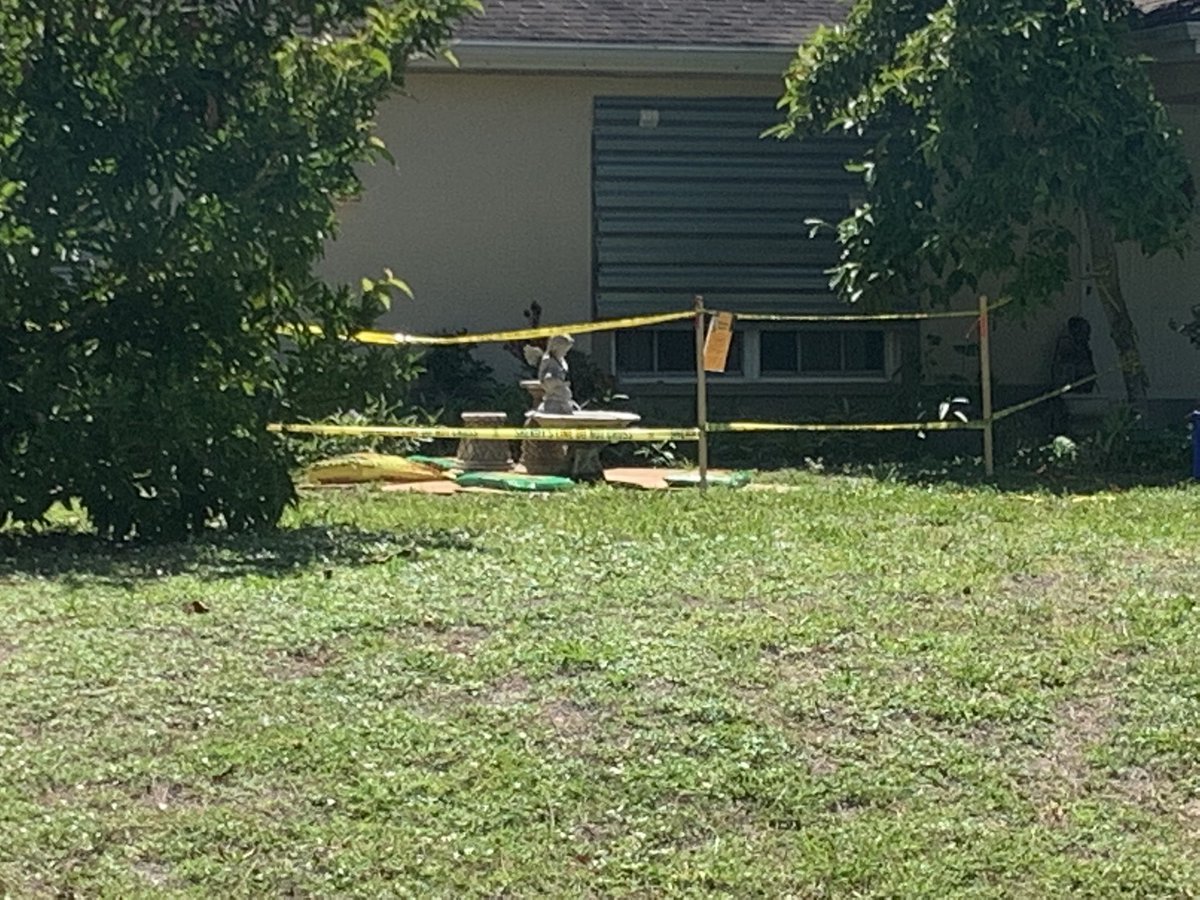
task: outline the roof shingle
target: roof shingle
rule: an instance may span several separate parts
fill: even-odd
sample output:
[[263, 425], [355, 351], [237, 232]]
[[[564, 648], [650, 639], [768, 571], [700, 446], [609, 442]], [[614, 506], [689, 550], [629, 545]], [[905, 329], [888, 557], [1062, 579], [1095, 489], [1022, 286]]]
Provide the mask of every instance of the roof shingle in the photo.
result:
[[522, 42], [759, 47], [795, 47], [820, 25], [844, 20], [850, 0], [485, 0], [485, 15], [464, 22], [458, 30], [458, 38], [468, 41], [518, 41]]
[[[485, 0], [485, 15], [462, 22], [457, 36], [464, 41], [628, 45], [655, 45], [737, 47], [795, 47], [819, 26], [844, 20], [852, 0]], [[1200, 0], [1134, 0], [1146, 26], [1200, 18]]]

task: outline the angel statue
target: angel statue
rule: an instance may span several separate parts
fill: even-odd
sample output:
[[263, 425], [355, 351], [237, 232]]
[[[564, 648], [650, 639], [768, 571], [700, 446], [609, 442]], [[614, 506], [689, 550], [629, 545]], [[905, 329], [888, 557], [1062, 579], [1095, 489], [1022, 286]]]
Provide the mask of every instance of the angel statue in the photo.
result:
[[553, 414], [572, 414], [579, 408], [573, 401], [568, 377], [569, 371], [565, 357], [575, 343], [569, 333], [550, 336], [545, 350], [531, 345], [524, 348], [526, 361], [532, 366], [537, 365], [537, 379], [544, 391], [543, 398], [536, 411]]

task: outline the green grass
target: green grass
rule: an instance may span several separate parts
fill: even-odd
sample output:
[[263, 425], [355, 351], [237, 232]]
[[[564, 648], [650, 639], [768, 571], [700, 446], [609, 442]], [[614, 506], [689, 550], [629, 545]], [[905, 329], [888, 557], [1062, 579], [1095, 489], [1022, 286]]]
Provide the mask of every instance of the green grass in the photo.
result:
[[1181, 896], [1200, 886], [1200, 490], [1171, 487], [1063, 496], [796, 474], [782, 491], [644, 494], [597, 488], [552, 498], [327, 494], [308, 498], [279, 535], [155, 549], [105, 549], [72, 535], [0, 539], [0, 894], [107, 896], [570, 896], [735, 894], [741, 896]]

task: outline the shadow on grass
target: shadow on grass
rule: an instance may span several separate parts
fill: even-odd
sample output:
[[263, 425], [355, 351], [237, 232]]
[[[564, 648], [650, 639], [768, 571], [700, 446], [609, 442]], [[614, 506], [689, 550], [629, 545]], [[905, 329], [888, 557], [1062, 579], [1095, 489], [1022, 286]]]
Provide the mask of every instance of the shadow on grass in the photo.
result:
[[986, 476], [981, 465], [925, 465], [898, 463], [879, 464], [847, 467], [844, 474], [854, 475], [918, 486], [949, 485], [972, 489], [985, 489], [1008, 493], [1047, 493], [1064, 496], [1089, 495], [1142, 488], [1183, 487], [1193, 482], [1178, 472], [1042, 472], [999, 468], [992, 478]]
[[802, 466], [760, 470], [760, 481], [788, 483], [794, 479], [826, 476], [858, 478], [919, 487], [938, 487], [1020, 494], [1042, 493], [1063, 496], [1086, 496], [1145, 488], [1182, 488], [1199, 483], [1177, 469], [1146, 471], [1041, 471], [999, 467], [993, 477], [986, 477], [981, 463], [975, 460], [933, 461], [826, 462], [809, 460]]
[[1089, 495], [1142, 488], [1181, 487], [1191, 483], [1192, 449], [1190, 432], [1179, 425], [1134, 427], [1131, 419], [1069, 436], [1060, 433], [1061, 424], [1029, 410], [996, 426], [996, 476], [985, 477], [981, 455], [981, 436], [974, 432], [930, 433], [924, 441], [910, 433], [806, 435], [716, 435], [710, 445], [710, 458], [721, 464], [765, 470], [794, 468], [801, 472], [848, 476], [919, 486], [946, 486], [1014, 493], [1048, 493], [1060, 495]]
[[280, 577], [319, 567], [382, 564], [398, 558], [412, 558], [431, 550], [476, 550], [475, 540], [466, 531], [429, 529], [408, 531], [365, 530], [350, 526], [334, 525], [281, 529], [246, 535], [223, 535], [164, 545], [114, 544], [84, 533], [57, 531], [34, 534], [0, 534], [0, 578], [15, 576], [96, 578], [120, 584], [186, 574], [208, 579], [236, 578], [249, 575]]

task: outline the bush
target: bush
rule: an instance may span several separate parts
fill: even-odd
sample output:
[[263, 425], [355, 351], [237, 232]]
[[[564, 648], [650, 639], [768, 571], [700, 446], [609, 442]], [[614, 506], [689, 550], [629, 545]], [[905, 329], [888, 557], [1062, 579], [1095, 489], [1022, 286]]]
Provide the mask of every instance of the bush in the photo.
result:
[[1129, 406], [1122, 405], [1112, 408], [1094, 429], [1077, 439], [1058, 434], [1042, 444], [1030, 444], [1017, 450], [1013, 456], [1013, 464], [1020, 469], [1031, 470], [1038, 474], [1099, 476], [1106, 477], [1127, 476], [1181, 478], [1188, 472], [1190, 445], [1187, 429], [1183, 425], [1173, 428], [1148, 428], [1142, 425]]
[[516, 385], [506, 386], [499, 382], [492, 367], [476, 357], [474, 345], [454, 345], [429, 349], [421, 357], [422, 373], [413, 386], [410, 398], [412, 404], [427, 412], [430, 417], [451, 425], [460, 423], [462, 412], [476, 410], [502, 410], [512, 415], [519, 415], [527, 401], [521, 399], [522, 393]]
[[38, 520], [55, 501], [79, 497], [102, 535], [171, 538], [216, 524], [235, 530], [271, 525], [293, 497], [285, 447], [263, 431], [271, 417], [318, 401], [288, 396], [289, 353], [278, 353], [278, 329], [315, 321], [331, 337], [297, 334], [296, 351], [319, 370], [348, 351], [332, 337], [371, 324], [400, 282], [364, 282], [361, 294], [325, 288], [309, 274], [335, 224], [335, 202], [361, 189], [355, 166], [384, 152], [369, 128], [376, 104], [400, 81], [405, 60], [444, 44], [451, 20], [478, 5], [474, 0], [297, 0], [271, 4], [164, 2], [132, 5], [111, 0], [0, 1], [0, 306], [0, 520]]

